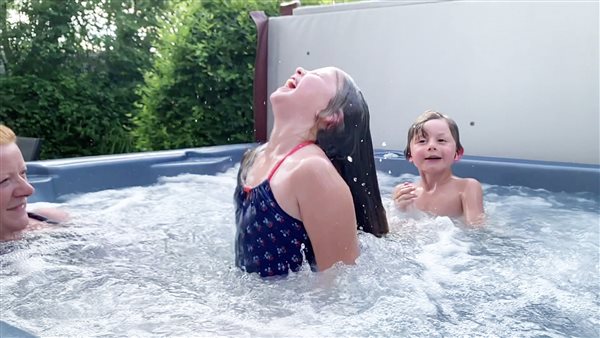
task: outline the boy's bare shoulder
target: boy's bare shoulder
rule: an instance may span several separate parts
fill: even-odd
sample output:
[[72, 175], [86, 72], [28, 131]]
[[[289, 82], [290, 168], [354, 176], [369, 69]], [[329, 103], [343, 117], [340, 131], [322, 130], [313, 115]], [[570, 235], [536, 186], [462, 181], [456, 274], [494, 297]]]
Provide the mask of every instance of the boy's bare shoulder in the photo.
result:
[[462, 178], [454, 176], [453, 179], [455, 189], [465, 192], [476, 190], [480, 190], [482, 189], [481, 184], [477, 179], [471, 178]]
[[468, 177], [463, 178], [461, 177], [453, 176], [454, 181], [458, 184], [467, 185], [480, 185], [480, 183], [477, 179]]
[[481, 184], [477, 179], [471, 178], [461, 178], [461, 184], [462, 188], [461, 190], [465, 193], [469, 194], [470, 193], [475, 193], [479, 194], [482, 192], [482, 188]]
[[476, 179], [472, 178], [463, 178], [464, 181], [465, 179], [465, 183], [467, 186], [474, 187], [481, 187], [481, 183]]

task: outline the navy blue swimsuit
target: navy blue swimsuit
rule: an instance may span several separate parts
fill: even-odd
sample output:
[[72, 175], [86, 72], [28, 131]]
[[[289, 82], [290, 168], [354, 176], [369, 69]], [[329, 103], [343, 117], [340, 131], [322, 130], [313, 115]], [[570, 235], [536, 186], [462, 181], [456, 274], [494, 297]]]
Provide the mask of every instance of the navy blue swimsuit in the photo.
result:
[[239, 181], [234, 196], [236, 211], [236, 221], [237, 229], [235, 246], [236, 258], [236, 265], [246, 272], [259, 273], [261, 277], [265, 277], [277, 275], [287, 275], [289, 270], [296, 272], [300, 269], [305, 259], [310, 265], [312, 270], [316, 270], [316, 263], [312, 245], [302, 222], [286, 213], [278, 204], [271, 190], [270, 180], [283, 161], [289, 156], [304, 146], [313, 142], [301, 143], [293, 149], [281, 160], [275, 166], [265, 181], [253, 188], [243, 187]]

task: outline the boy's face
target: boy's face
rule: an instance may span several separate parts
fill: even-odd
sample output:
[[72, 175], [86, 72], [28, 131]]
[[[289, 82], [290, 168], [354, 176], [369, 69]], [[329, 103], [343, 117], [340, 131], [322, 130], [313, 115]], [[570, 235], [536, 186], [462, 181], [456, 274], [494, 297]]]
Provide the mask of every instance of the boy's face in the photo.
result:
[[457, 158], [456, 149], [456, 143], [450, 131], [448, 123], [442, 119], [434, 119], [426, 122], [423, 126], [424, 135], [415, 135], [411, 141], [410, 145], [411, 155], [410, 161], [421, 171], [428, 172], [435, 172], [443, 170], [449, 170]]

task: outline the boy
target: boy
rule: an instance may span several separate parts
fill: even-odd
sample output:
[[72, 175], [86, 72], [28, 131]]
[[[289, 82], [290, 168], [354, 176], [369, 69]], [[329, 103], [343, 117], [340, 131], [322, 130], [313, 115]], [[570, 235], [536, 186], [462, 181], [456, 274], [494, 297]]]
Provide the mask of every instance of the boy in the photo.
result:
[[427, 111], [418, 117], [409, 130], [407, 144], [405, 151], [406, 158], [416, 166], [419, 172], [420, 180], [415, 184], [406, 182], [395, 186], [393, 197], [396, 205], [402, 211], [409, 211], [415, 208], [433, 215], [462, 219], [467, 225], [479, 225], [484, 222], [483, 195], [481, 184], [474, 178], [460, 178], [453, 175], [451, 166], [462, 157], [464, 150], [460, 143], [458, 127], [454, 121], [447, 116], [435, 111]]

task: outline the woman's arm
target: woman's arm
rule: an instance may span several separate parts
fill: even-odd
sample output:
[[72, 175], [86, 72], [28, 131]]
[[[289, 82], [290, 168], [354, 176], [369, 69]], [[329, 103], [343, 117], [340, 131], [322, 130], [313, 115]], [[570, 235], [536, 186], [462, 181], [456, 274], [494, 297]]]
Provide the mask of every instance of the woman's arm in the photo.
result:
[[346, 264], [354, 264], [359, 254], [356, 219], [352, 197], [349, 188], [339, 175], [329, 160], [321, 157], [312, 157], [303, 160], [293, 177], [301, 219], [304, 224], [313, 247], [317, 264], [319, 270], [327, 269], [337, 262], [341, 261]]

